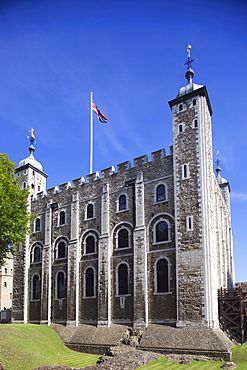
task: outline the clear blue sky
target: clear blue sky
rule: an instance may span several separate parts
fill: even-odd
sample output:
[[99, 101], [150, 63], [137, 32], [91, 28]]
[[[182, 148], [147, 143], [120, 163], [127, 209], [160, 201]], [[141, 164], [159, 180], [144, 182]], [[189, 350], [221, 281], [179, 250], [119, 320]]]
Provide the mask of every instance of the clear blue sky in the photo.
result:
[[186, 0], [137, 0], [97, 0], [93, 1], [79, 0], [0, 0], [0, 7], [0, 151], [8, 154], [17, 163], [28, 156], [28, 130], [34, 126], [37, 137], [35, 157], [43, 164], [44, 171], [49, 175], [48, 188], [89, 174], [89, 92], [93, 90], [96, 103], [109, 120], [109, 124], [101, 124], [95, 120], [95, 133], [94, 170], [98, 171], [144, 154], [163, 148], [168, 151], [172, 144], [171, 127], [171, 112], [167, 102], [175, 97], [180, 87], [187, 83], [184, 76], [186, 69], [180, 65], [186, 61], [186, 44], [192, 44], [192, 57], [197, 58], [193, 66], [195, 73], [194, 82], [207, 86], [214, 114], [212, 118], [214, 151], [220, 150], [222, 174], [230, 183], [232, 192], [232, 215], [237, 281], [247, 281], [247, 185], [246, 163], [247, 159], [247, 121], [246, 116], [247, 92], [247, 2], [243, 0]]

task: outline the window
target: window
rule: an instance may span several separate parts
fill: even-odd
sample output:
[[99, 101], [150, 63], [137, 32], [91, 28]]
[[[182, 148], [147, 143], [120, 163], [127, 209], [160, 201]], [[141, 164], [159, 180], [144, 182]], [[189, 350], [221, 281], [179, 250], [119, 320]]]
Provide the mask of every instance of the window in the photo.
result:
[[197, 105], [196, 104], [196, 99], [193, 99], [193, 106]]
[[123, 228], [121, 229], [120, 229], [117, 235], [118, 241], [117, 246], [118, 244], [118, 248], [128, 248], [129, 246], [129, 234], [127, 229]]
[[163, 184], [159, 185], [156, 189], [156, 202], [160, 202], [166, 200], [166, 186]]
[[38, 274], [36, 274], [33, 276], [32, 283], [32, 299], [35, 300], [39, 300], [41, 297], [41, 288], [40, 279]]
[[193, 122], [193, 127], [196, 128], [198, 127], [198, 122], [196, 118]]
[[57, 257], [58, 259], [63, 258], [67, 257], [66, 256], [66, 245], [64, 241], [62, 241], [58, 243], [57, 252]]
[[178, 132], [181, 133], [183, 132], [183, 124], [179, 124], [178, 128]]
[[86, 218], [89, 219], [94, 217], [94, 207], [92, 203], [91, 203], [87, 205], [87, 209]]
[[86, 269], [85, 276], [85, 297], [94, 297], [95, 295], [94, 290], [95, 286], [94, 281], [94, 275], [95, 273], [93, 268], [91, 267], [90, 267]]
[[4, 282], [4, 287], [7, 287], [7, 282]]
[[179, 111], [182, 111], [183, 109], [183, 105], [181, 103], [179, 106]]
[[188, 164], [184, 164], [182, 167], [182, 179], [186, 179], [189, 178], [189, 168]]
[[169, 229], [168, 225], [166, 221], [161, 221], [157, 223], [155, 229], [155, 242], [161, 242], [168, 241], [169, 239]]
[[41, 230], [41, 219], [39, 218], [37, 218], [35, 222], [35, 232], [37, 232]]
[[118, 266], [117, 273], [117, 295], [126, 295], [129, 293], [128, 284], [128, 268], [127, 264], [123, 263], [122, 263]]
[[86, 254], [95, 253], [95, 240], [94, 236], [90, 235], [86, 238], [86, 245], [85, 252]]
[[118, 209], [119, 211], [127, 209], [127, 202], [126, 195], [122, 194], [122, 196], [121, 194], [118, 200], [118, 207], [119, 205]]
[[193, 229], [193, 216], [190, 216], [186, 217], [186, 231], [192, 231]]
[[165, 293], [169, 292], [169, 265], [167, 259], [163, 258], [161, 259], [159, 259], [155, 265], [155, 292], [158, 293]]
[[58, 299], [65, 298], [66, 296], [65, 278], [64, 272], [60, 271], [57, 275], [57, 285], [56, 283], [57, 291], [57, 297]]
[[65, 211], [61, 211], [59, 217], [59, 225], [64, 225], [65, 223]]
[[35, 246], [37, 247], [34, 247], [33, 256], [33, 262], [40, 262], [41, 260], [41, 250], [39, 246]]
[[5, 274], [7, 274], [7, 268], [5, 268]]

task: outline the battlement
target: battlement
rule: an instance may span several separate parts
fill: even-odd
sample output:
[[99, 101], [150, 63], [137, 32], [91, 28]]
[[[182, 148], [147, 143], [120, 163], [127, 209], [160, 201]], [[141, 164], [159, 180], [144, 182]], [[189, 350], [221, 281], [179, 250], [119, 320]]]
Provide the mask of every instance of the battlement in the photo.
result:
[[[105, 179], [109, 178], [114, 174], [121, 174], [125, 173], [130, 170], [136, 168], [140, 168], [150, 163], [154, 163], [162, 160], [166, 158], [166, 153], [165, 149], [161, 149], [151, 153], [151, 161], [148, 160], [148, 155], [143, 155], [139, 157], [133, 159], [133, 167], [131, 166], [131, 162], [127, 161], [117, 164], [117, 173], [113, 166], [103, 169], [100, 173], [97, 171], [91, 174], [86, 175], [86, 181], [84, 177], [80, 177], [76, 179], [74, 179], [71, 183], [69, 182], [64, 183], [58, 186], [55, 186], [47, 190], [47, 192], [42, 192], [38, 193], [36, 198], [33, 198], [33, 202], [35, 200], [41, 199], [47, 196], [51, 196], [57, 193], [65, 192], [70, 189], [81, 188], [87, 184], [91, 184], [101, 179]], [[172, 147], [170, 147], [170, 155], [172, 155]]]

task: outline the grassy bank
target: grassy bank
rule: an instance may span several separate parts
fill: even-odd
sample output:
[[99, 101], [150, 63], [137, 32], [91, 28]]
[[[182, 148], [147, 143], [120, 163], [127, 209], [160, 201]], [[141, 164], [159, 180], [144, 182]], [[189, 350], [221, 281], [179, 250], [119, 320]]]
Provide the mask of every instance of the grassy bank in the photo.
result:
[[[150, 362], [149, 364], [139, 369], [152, 370], [190, 370], [222, 370], [221, 366], [223, 365], [223, 362], [209, 361], [207, 362], [195, 361], [190, 365], [183, 365], [176, 362], [167, 362], [164, 358], [159, 360]], [[232, 361], [237, 364], [237, 370], [247, 370], [247, 342], [242, 346], [234, 346], [232, 350], [233, 352], [233, 356]]]
[[[65, 347], [63, 343], [55, 332], [50, 327], [38, 325], [11, 325], [0, 325], [0, 361], [6, 370], [31, 370], [39, 366], [63, 364], [75, 368], [80, 368], [95, 364], [100, 356], [95, 355], [85, 354], [72, 351]], [[220, 370], [223, 363], [214, 361], [202, 362], [195, 361], [190, 365], [182, 365], [177, 362], [168, 362], [164, 359], [160, 359], [149, 364], [141, 368], [147, 370], [184, 370]], [[233, 361], [238, 365], [237, 370], [247, 370], [247, 343], [243, 346], [233, 346]]]
[[50, 327], [38, 325], [22, 325], [9, 324], [5, 325], [0, 325], [0, 363], [8, 370], [30, 370], [40, 366], [62, 364], [77, 368], [83, 367], [95, 364], [100, 356], [95, 355], [85, 354], [72, 351], [65, 347], [63, 343], [55, 332]]

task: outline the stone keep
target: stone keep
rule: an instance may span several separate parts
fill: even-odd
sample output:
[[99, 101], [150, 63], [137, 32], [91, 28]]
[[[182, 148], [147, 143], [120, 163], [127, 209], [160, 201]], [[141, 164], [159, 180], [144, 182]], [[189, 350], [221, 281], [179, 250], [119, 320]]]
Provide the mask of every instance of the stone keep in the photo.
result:
[[41, 164], [33, 158], [34, 146], [30, 146], [30, 156], [21, 162], [16, 170], [21, 187], [30, 186], [30, 209], [37, 217], [32, 226], [32, 233], [21, 247], [14, 263], [13, 320], [17, 323], [27, 322], [48, 324], [52, 322], [75, 326], [81, 323], [88, 323], [107, 328], [112, 323], [127, 324], [137, 328], [145, 328], [149, 323], [174, 325], [178, 327], [195, 327], [218, 328], [218, 314], [217, 291], [220, 287], [229, 287], [233, 285], [234, 275], [229, 194], [230, 190], [229, 183], [221, 177], [219, 167], [216, 176], [213, 170], [211, 120], [212, 111], [206, 87], [194, 84], [192, 80], [194, 73], [190, 66], [186, 73], [187, 85], [181, 88], [176, 98], [169, 102], [172, 113], [173, 144], [167, 156], [164, 149], [152, 153], [151, 162], [145, 155], [135, 159], [132, 168], [129, 161], [117, 165], [117, 172], [111, 167], [87, 176], [59, 186], [46, 190], [46, 175], [43, 171]]

